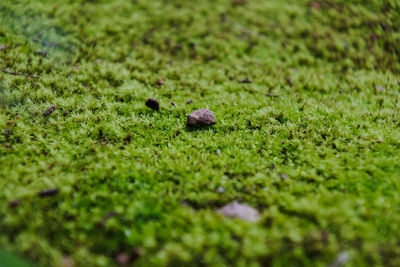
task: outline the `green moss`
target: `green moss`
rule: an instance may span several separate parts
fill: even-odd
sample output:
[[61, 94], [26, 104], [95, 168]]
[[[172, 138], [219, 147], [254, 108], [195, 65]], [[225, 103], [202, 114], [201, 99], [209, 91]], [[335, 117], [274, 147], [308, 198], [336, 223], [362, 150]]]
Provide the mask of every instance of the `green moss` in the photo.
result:
[[[117, 266], [116, 255], [127, 252], [136, 266], [153, 266], [327, 266], [343, 251], [350, 255], [348, 266], [398, 266], [400, 262], [400, 121], [399, 117], [400, 101], [400, 6], [398, 1], [362, 1], [324, 0], [312, 2], [295, 0], [279, 1], [146, 1], [49, 1], [2, 0], [0, 4], [0, 48], [0, 69], [26, 75], [20, 76], [0, 72], [0, 129], [12, 133], [0, 135], [0, 247], [23, 255], [39, 266], [62, 266], [66, 258], [74, 260], [76, 266]], [[262, 219], [257, 223], [225, 218], [215, 210], [232, 201], [244, 202], [259, 210]], [[210, 108], [217, 118], [217, 124], [209, 128], [192, 130], [185, 127], [187, 113], [199, 108]], [[148, 109], [143, 102], [150, 97], [158, 99], [162, 105], [159, 113]], [[57, 187], [61, 192], [56, 196], [39, 198], [38, 191]], [[57, 109], [47, 118], [41, 114], [53, 104]], [[19, 206], [7, 204], [16, 199], [20, 199]], [[239, 83], [247, 77], [252, 83]]]

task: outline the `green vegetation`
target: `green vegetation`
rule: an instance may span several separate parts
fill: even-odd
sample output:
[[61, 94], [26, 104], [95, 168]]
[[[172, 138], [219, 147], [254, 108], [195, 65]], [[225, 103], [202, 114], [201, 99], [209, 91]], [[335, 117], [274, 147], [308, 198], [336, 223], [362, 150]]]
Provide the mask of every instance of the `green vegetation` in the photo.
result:
[[[39, 266], [118, 266], [124, 263], [139, 266], [328, 266], [343, 252], [349, 256], [348, 266], [400, 266], [400, 2], [396, 0], [317, 0], [313, 2], [302, 0], [194, 0], [113, 0], [70, 1], [64, 0], [1, 0], [0, 8], [0, 248], [22, 255]], [[224, 217], [216, 211], [234, 200], [259, 210], [260, 220], [256, 222]], [[189, 129], [185, 127], [187, 114], [198, 108], [208, 108], [214, 112], [218, 124], [205, 128]], [[144, 103], [151, 96], [160, 102], [160, 111], [149, 110]], [[52, 104], [57, 108], [48, 116], [42, 115]], [[239, 82], [249, 78], [251, 83]]]

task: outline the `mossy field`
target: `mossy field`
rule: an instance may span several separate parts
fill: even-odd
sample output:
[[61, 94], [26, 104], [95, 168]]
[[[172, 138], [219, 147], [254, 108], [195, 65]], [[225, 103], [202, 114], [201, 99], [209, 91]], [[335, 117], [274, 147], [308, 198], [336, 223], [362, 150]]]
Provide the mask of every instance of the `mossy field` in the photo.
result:
[[[77, 267], [108, 266], [400, 266], [400, 0], [193, 0], [90, 0], [0, 0], [0, 267], [4, 265], [11, 252], [35, 266]], [[212, 110], [217, 124], [204, 127], [186, 127], [187, 114], [202, 108]], [[252, 219], [223, 212], [230, 203], [251, 210]], [[154, 98], [161, 104], [158, 111], [144, 105], [147, 98]]]

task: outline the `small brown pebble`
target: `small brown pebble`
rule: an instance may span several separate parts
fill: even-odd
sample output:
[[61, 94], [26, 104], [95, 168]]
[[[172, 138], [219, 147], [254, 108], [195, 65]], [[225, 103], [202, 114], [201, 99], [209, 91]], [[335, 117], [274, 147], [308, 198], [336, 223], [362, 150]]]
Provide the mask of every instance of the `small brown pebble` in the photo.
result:
[[310, 5], [312, 7], [319, 10], [320, 8], [320, 4], [316, 2], [311, 2]]
[[171, 105], [173, 106], [177, 105], [173, 102], [171, 102]]
[[56, 109], [56, 105], [51, 105], [53, 106], [50, 106], [47, 110], [43, 112], [43, 116], [47, 116], [51, 115], [54, 110]]
[[252, 81], [250, 79], [246, 78], [244, 79], [239, 81], [239, 83], [246, 83], [244, 84], [252, 83]]
[[275, 169], [276, 165], [275, 167], [275, 164], [272, 164], [268, 167], [271, 169]]
[[160, 86], [164, 85], [164, 81], [160, 79], [160, 80], [157, 81], [157, 85]]
[[376, 143], [380, 143], [379, 144], [383, 142], [382, 140], [376, 140]]
[[350, 256], [348, 252], [341, 252], [337, 255], [336, 259], [330, 264], [326, 266], [333, 267], [339, 267], [343, 266], [350, 260]]
[[187, 115], [187, 126], [191, 127], [194, 126], [208, 126], [213, 125], [216, 123], [216, 119], [213, 113], [213, 112], [208, 109], [198, 109], [200, 110], [196, 110], [191, 113]]
[[59, 189], [45, 189], [47, 190], [43, 190], [38, 193], [38, 196], [41, 197], [55, 196], [56, 195], [59, 193]]
[[190, 99], [186, 101], [185, 104], [189, 104], [193, 102], [193, 101], [194, 100]]
[[125, 265], [129, 264], [130, 260], [131, 260], [129, 255], [126, 253], [118, 253], [116, 256], [116, 262], [121, 265]]
[[16, 200], [12, 200], [8, 202], [8, 206], [11, 207], [16, 207], [20, 205], [21, 203], [22, 202], [18, 199], [14, 199]]
[[284, 180], [288, 179], [288, 177], [285, 173], [281, 173], [279, 174], [281, 179]]
[[231, 203], [226, 205], [218, 210], [218, 214], [219, 213], [231, 218], [239, 218], [248, 221], [253, 222], [257, 222], [260, 218], [259, 214], [257, 210], [245, 204], [243, 204], [239, 203], [235, 201]]
[[154, 110], [159, 110], [159, 103], [156, 99], [152, 98], [150, 98], [146, 100], [145, 105], [150, 108]]
[[63, 116], [67, 116], [70, 112], [71, 111], [67, 110], [63, 113]]
[[67, 256], [65, 256], [61, 258], [61, 266], [64, 267], [72, 267], [74, 266], [74, 262], [72, 258]]
[[11, 131], [9, 129], [5, 129], [5, 134], [6, 138], [9, 138], [11, 135]]

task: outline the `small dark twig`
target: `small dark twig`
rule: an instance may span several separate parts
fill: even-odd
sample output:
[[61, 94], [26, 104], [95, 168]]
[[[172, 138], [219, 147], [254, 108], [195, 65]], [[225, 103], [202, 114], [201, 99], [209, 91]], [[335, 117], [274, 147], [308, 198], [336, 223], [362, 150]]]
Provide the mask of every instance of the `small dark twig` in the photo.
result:
[[41, 77], [36, 75], [31, 74], [21, 73], [7, 70], [3, 69], [4, 70], [0, 70], [4, 73], [13, 75], [18, 76], [23, 76], [32, 78], [36, 78], [37, 79]]
[[19, 57], [19, 55], [20, 55], [22, 51], [25, 47], [28, 42], [27, 40], [22, 46], [18, 53], [13, 60], [13, 61], [10, 67], [11, 68], [13, 67], [16, 61]]

